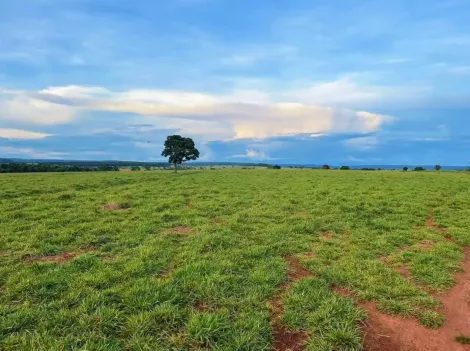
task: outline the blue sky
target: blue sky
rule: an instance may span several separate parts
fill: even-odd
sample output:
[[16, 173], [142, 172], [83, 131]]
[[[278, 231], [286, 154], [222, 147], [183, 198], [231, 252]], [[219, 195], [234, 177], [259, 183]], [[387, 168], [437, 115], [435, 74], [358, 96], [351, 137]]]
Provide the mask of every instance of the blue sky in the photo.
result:
[[87, 159], [115, 159], [159, 161], [164, 139], [168, 134], [181, 134], [195, 139], [203, 161], [293, 163], [368, 164], [423, 164], [468, 165], [470, 160], [470, 3], [466, 0], [428, 1], [288, 0], [161, 0], [157, 1], [89, 0], [0, 0], [0, 157]]

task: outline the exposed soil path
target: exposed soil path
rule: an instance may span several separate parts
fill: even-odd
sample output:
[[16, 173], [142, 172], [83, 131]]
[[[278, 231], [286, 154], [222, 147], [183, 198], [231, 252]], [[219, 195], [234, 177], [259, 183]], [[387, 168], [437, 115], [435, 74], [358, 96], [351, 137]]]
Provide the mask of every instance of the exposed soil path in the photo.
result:
[[440, 329], [434, 330], [427, 329], [414, 320], [390, 316], [379, 312], [373, 302], [360, 305], [368, 311], [369, 317], [365, 325], [365, 339], [364, 343], [366, 351], [470, 351], [470, 345], [462, 345], [454, 339], [461, 335], [470, 337], [470, 248], [465, 249], [465, 258], [463, 266], [464, 272], [456, 275], [456, 285], [446, 293], [437, 296], [443, 304], [446, 321]]
[[448, 229], [444, 227], [440, 226], [436, 223], [432, 214], [432, 212], [426, 223], [428, 228], [433, 228], [444, 234], [445, 238], [450, 241], [454, 242], [455, 241], [449, 233]]
[[273, 351], [300, 351], [305, 349], [305, 344], [308, 338], [308, 334], [304, 331], [299, 331], [293, 330], [282, 324], [281, 319], [284, 312], [284, 307], [282, 303], [282, 294], [290, 288], [294, 281], [314, 275], [305, 269], [302, 264], [297, 258], [291, 256], [285, 258], [289, 266], [288, 278], [289, 282], [281, 286], [281, 291], [279, 295], [274, 297], [270, 300], [272, 318], [273, 338]]

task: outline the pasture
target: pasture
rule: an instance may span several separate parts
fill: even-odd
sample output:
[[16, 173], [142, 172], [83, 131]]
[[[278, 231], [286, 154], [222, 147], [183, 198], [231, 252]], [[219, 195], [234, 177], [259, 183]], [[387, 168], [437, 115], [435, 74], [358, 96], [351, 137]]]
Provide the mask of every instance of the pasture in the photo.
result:
[[0, 350], [308, 350], [312, 351], [389, 350], [419, 342], [422, 350], [459, 350], [468, 350], [457, 339], [470, 337], [467, 327], [469, 295], [466, 253], [470, 242], [470, 175], [463, 172], [431, 172], [235, 169], [182, 171], [176, 174], [165, 171], [107, 173], [9, 174], [0, 175]]

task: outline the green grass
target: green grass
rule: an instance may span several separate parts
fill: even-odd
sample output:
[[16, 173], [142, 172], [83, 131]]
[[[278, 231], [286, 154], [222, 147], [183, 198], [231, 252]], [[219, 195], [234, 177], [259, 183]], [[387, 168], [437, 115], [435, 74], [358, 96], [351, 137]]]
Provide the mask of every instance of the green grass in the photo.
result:
[[[353, 301], [334, 292], [333, 286], [347, 288], [356, 299], [376, 302], [381, 312], [412, 317], [429, 328], [438, 328], [443, 322], [438, 301], [428, 292], [450, 289], [463, 257], [463, 246], [470, 244], [470, 177], [467, 173], [449, 172], [434, 173], [240, 169], [226, 169], [178, 172], [86, 173], [0, 175], [0, 350], [270, 350], [273, 341], [269, 300], [280, 293], [287, 278], [286, 255], [297, 255], [314, 276], [293, 283], [282, 295], [284, 306], [282, 321], [292, 329], [303, 329], [309, 332], [308, 350], [360, 350], [362, 341], [360, 322], [367, 316]], [[437, 229], [425, 227], [431, 210], [438, 225], [447, 227], [453, 242]], [[103, 211], [100, 206], [113, 202], [128, 208], [117, 211]], [[62, 263], [38, 258], [55, 255], [70, 255]], [[408, 280], [393, 268], [406, 266], [411, 276]], [[176, 227], [190, 228], [192, 233], [172, 231]]]
[[462, 336], [458, 336], [454, 339], [456, 339], [456, 341], [462, 344], [470, 344], [470, 337]]

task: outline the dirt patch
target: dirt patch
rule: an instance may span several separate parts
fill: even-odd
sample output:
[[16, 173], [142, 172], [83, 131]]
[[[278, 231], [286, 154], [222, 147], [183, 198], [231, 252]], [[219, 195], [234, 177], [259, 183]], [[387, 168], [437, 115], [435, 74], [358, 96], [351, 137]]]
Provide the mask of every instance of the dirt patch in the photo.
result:
[[301, 331], [293, 331], [280, 324], [275, 324], [273, 327], [274, 340], [273, 349], [275, 351], [300, 351], [305, 349], [304, 345], [308, 337], [308, 333]]
[[462, 345], [455, 340], [457, 336], [470, 334], [470, 247], [465, 250], [464, 272], [456, 276], [456, 286], [439, 297], [444, 307], [446, 321], [440, 329], [434, 330], [426, 329], [415, 320], [386, 315], [378, 311], [374, 303], [359, 304], [368, 312], [369, 317], [364, 326], [364, 343], [366, 351], [466, 351], [470, 350], [470, 345]]
[[106, 204], [101, 206], [100, 209], [106, 211], [123, 211], [129, 209], [129, 206], [113, 202]]
[[82, 248], [80, 252], [65, 252], [55, 255], [38, 256], [28, 255], [23, 258], [23, 261], [28, 263], [37, 262], [47, 262], [64, 263], [72, 260], [78, 256], [85, 253], [94, 251], [98, 250], [96, 246], [87, 246]]
[[403, 265], [395, 266], [390, 264], [388, 256], [383, 256], [379, 258], [379, 261], [383, 262], [385, 264], [389, 267], [393, 269], [399, 273], [408, 280], [410, 277], [410, 273], [408, 267]]
[[223, 219], [219, 217], [214, 216], [210, 218], [212, 219], [212, 221], [217, 224], [223, 224], [224, 222], [224, 220]]
[[26, 262], [49, 262], [62, 263], [70, 261], [79, 255], [75, 252], [65, 252], [60, 254], [55, 255], [41, 256], [26, 256], [23, 260]]
[[332, 288], [333, 291], [338, 294], [345, 297], [353, 297], [354, 295], [349, 289], [342, 287], [338, 287], [340, 286], [333, 285]]
[[271, 316], [271, 323], [273, 331], [273, 351], [300, 351], [305, 349], [305, 345], [309, 335], [304, 331], [298, 330], [293, 330], [282, 324], [281, 318], [284, 313], [284, 307], [282, 301], [282, 296], [290, 287], [295, 281], [314, 275], [304, 268], [300, 260], [292, 256], [290, 256], [285, 258], [288, 264], [288, 283], [281, 286], [281, 291], [279, 295], [275, 296], [270, 300]]
[[0, 256], [4, 256], [9, 255], [9, 251], [5, 250], [0, 250]]
[[420, 242], [418, 248], [422, 251], [428, 251], [432, 249], [436, 244], [435, 242], [428, 240], [424, 240]]
[[410, 279], [410, 273], [408, 267], [404, 266], [393, 267], [398, 272], [404, 277], [408, 279], [409, 277]]
[[169, 229], [168, 233], [179, 234], [184, 234], [189, 235], [194, 234], [194, 232], [190, 227], [184, 226], [179, 226], [177, 227], [176, 227]]
[[447, 227], [440, 226], [435, 222], [434, 218], [431, 214], [427, 221], [427, 227], [430, 228], [437, 230], [442, 233], [444, 234], [445, 238], [453, 242], [454, 242], [454, 239], [450, 234]]
[[296, 216], [303, 217], [309, 216], [308, 215], [308, 213], [304, 212], [296, 212]]
[[442, 227], [437, 224], [432, 216], [428, 218], [427, 223], [427, 227], [430, 228], [436, 229], [442, 232], [447, 230], [445, 229], [447, 228]]
[[321, 239], [331, 239], [335, 237], [335, 235], [333, 233], [329, 232], [324, 232], [326, 233], [322, 233], [320, 236]]
[[389, 259], [389, 257], [387, 256], [380, 256], [378, 260], [384, 263], [387, 263]]
[[207, 312], [213, 310], [213, 309], [208, 303], [202, 302], [198, 302], [194, 307], [196, 311], [201, 312]]
[[289, 265], [288, 272], [288, 278], [291, 282], [308, 277], [314, 275], [309, 271], [304, 268], [302, 262], [298, 259], [294, 257], [290, 256], [285, 258]]

